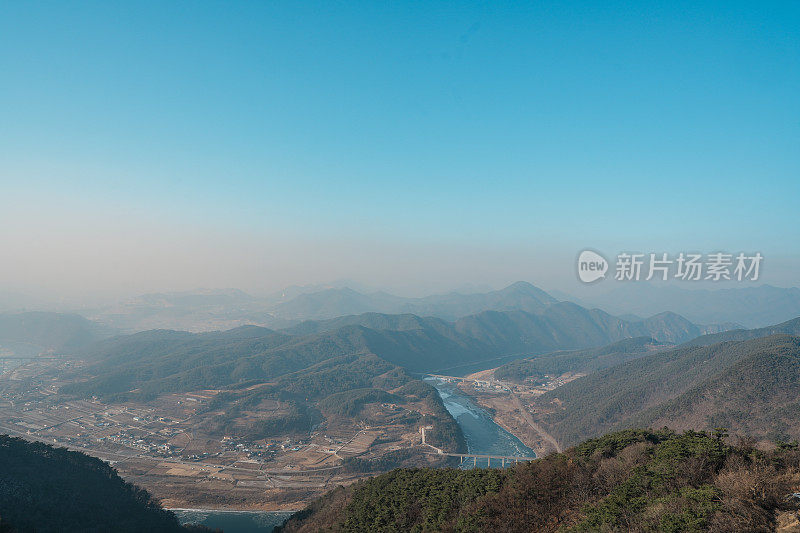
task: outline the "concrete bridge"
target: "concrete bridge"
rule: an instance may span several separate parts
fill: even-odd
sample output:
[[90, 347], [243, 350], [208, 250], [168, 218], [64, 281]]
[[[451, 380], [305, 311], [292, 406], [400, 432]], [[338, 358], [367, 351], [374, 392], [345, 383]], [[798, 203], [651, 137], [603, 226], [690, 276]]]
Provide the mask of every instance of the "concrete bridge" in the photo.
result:
[[442, 453], [445, 455], [455, 457], [460, 457], [460, 464], [468, 463], [472, 459], [474, 467], [478, 467], [478, 460], [487, 460], [487, 468], [492, 466], [491, 460], [500, 461], [503, 468], [508, 464], [515, 464], [519, 462], [528, 462], [536, 459], [536, 457], [501, 456], [490, 455], [472, 454]]
[[428, 453], [434, 453], [438, 455], [443, 455], [451, 457], [460, 457], [460, 464], [463, 464], [471, 459], [475, 468], [478, 466], [478, 460], [487, 460], [487, 467], [491, 467], [491, 460], [500, 461], [502, 467], [506, 467], [506, 463], [511, 464], [515, 464], [519, 462], [528, 462], [536, 459], [536, 457], [512, 456], [487, 455], [481, 454], [457, 453], [451, 453], [445, 452], [441, 449], [426, 442], [426, 430], [432, 429], [432, 426], [422, 426], [420, 429], [422, 440], [421, 444], [432, 451]]

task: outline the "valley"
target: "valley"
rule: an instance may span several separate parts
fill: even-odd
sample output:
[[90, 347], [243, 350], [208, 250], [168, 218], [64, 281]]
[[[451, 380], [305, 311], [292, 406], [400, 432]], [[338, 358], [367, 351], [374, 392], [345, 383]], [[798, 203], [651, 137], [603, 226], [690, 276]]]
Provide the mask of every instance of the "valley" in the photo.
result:
[[[737, 382], [732, 374], [758, 377], [764, 396], [762, 410], [777, 399], [794, 397], [797, 320], [756, 330], [699, 327], [671, 313], [634, 322], [564, 302], [552, 303], [538, 311], [485, 311], [450, 322], [439, 318], [371, 313], [306, 321], [278, 331], [254, 326], [202, 333], [162, 330], [108, 337], [104, 334], [29, 358], [16, 359], [0, 377], [0, 432], [87, 453], [109, 462], [125, 480], [145, 488], [167, 508], [277, 512], [298, 510], [335, 489], [402, 467], [483, 466], [474, 457], [514, 458], [544, 457], [560, 453], [583, 438], [629, 427], [713, 428], [712, 422], [722, 421], [733, 433], [753, 435], [765, 442], [795, 435], [783, 428], [792, 415], [792, 403], [779, 403], [769, 435], [763, 423], [739, 424], [742, 394], [724, 384]], [[789, 380], [781, 397], [774, 365]], [[71, 327], [92, 330], [84, 321], [70, 319]], [[75, 339], [68, 327], [57, 341]], [[51, 324], [62, 318], [45, 316]], [[631, 399], [620, 403], [620, 393]]]
[[494, 375], [496, 368], [462, 376], [450, 376], [434, 375], [434, 377], [451, 385], [467, 396], [489, 413], [495, 423], [517, 438], [535, 453], [539, 457], [562, 450], [561, 444], [540, 425], [535, 422], [529, 411], [534, 398], [582, 376], [580, 373], [569, 373], [549, 379], [541, 383], [526, 382], [520, 383], [498, 380]]
[[0, 17], [3, 127], [0, 132], [0, 533], [800, 533], [800, 119], [800, 2], [714, 2], [83, 2], [3, 2]]
[[[162, 395], [148, 402], [106, 402], [96, 398], [65, 400], [55, 393], [63, 383], [51, 376], [52, 372], [65, 366], [76, 367], [78, 362], [48, 359], [23, 365], [13, 373], [0, 376], [0, 432], [84, 452], [107, 461], [127, 480], [146, 488], [166, 506], [180, 508], [223, 508], [273, 510], [295, 510], [330, 488], [355, 481], [371, 473], [363, 466], [373, 459], [389, 457], [381, 468], [385, 469], [393, 464], [391, 457], [421, 466], [442, 464], [448, 459], [424, 453], [416, 421], [419, 417], [432, 414], [423, 401], [403, 404], [377, 403], [369, 405], [369, 413], [361, 420], [333, 417], [320, 423], [309, 432], [286, 431], [268, 438], [249, 438], [208, 429], [210, 420], [220, 412], [208, 408], [222, 391], [210, 389]], [[285, 415], [288, 407], [280, 401], [262, 400], [255, 410], [244, 414], [243, 424], [251, 424]], [[19, 389], [21, 376], [26, 376], [26, 389]], [[361, 463], [351, 463], [357, 457]]]

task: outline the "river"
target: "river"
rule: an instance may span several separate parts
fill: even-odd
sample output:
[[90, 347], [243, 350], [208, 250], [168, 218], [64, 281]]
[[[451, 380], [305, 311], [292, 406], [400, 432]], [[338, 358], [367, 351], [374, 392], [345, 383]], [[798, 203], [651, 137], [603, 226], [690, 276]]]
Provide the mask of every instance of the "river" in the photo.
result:
[[436, 388], [448, 412], [455, 418], [463, 433], [467, 443], [469, 453], [485, 455], [513, 456], [522, 457], [535, 457], [535, 452], [526, 446], [515, 436], [496, 424], [489, 413], [474, 402], [471, 397], [462, 392], [456, 385], [438, 378], [426, 377], [425, 380]]
[[293, 512], [239, 511], [228, 511], [197, 509], [172, 509], [181, 524], [201, 524], [213, 529], [220, 528], [226, 533], [271, 533], [276, 526], [281, 525]]

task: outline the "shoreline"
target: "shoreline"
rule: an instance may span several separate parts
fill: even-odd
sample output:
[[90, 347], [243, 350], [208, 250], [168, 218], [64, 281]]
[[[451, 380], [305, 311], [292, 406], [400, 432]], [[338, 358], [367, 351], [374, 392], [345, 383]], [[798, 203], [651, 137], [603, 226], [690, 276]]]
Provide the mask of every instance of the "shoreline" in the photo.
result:
[[[527, 449], [536, 457], [540, 457], [541, 455], [536, 447], [530, 446], [526, 440], [522, 438], [504, 424], [500, 423], [492, 409], [487, 407], [484, 403], [479, 401], [474, 395], [467, 393], [458, 383], [453, 386], [453, 390], [458, 392], [476, 408], [483, 412], [488, 421], [498, 429], [517, 441], [518, 444]], [[454, 418], [458, 421], [457, 416], [448, 408]], [[459, 423], [460, 430], [465, 431], [461, 423]], [[437, 387], [440, 397], [443, 392]], [[446, 407], [447, 409], [447, 401], [442, 397]], [[521, 450], [517, 445], [513, 445], [517, 450]], [[440, 378], [432, 377], [434, 379], [441, 380]], [[460, 406], [461, 404], [457, 402], [455, 403]], [[528, 455], [526, 452], [522, 455]]]
[[[515, 437], [526, 446], [534, 451], [538, 459], [554, 452], [559, 453], [561, 447], [554, 439], [535, 424], [532, 424], [522, 412], [523, 421], [529, 428], [513, 427], [505, 418], [513, 415], [509, 412], [498, 412], [497, 408], [480, 395], [459, 383], [457, 387], [461, 392], [469, 397], [489, 414], [493, 422]], [[510, 392], [512, 401], [517, 404], [517, 408], [521, 410], [525, 409], [514, 394]], [[484, 374], [495, 371], [493, 368], [472, 374]], [[529, 434], [527, 429], [531, 430], [536, 436]]]
[[197, 512], [220, 513], [262, 513], [277, 514], [281, 513], [292, 514], [297, 513], [303, 509], [289, 510], [283, 510], [273, 511], [259, 510], [237, 509], [217, 509], [195, 508], [170, 508], [164, 507], [165, 510], [176, 512]]

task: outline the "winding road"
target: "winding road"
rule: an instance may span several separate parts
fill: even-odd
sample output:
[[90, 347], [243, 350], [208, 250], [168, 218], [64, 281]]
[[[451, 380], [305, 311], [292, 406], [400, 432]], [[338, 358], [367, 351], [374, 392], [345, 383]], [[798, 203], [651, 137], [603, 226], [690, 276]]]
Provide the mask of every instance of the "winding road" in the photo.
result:
[[557, 453], [562, 453], [562, 448], [556, 439], [537, 424], [533, 419], [530, 413], [522, 403], [518, 396], [516, 396], [513, 392], [509, 392], [514, 402], [515, 406], [519, 409], [525, 420], [535, 432], [541, 436], [543, 440], [544, 440], [553, 446]]

